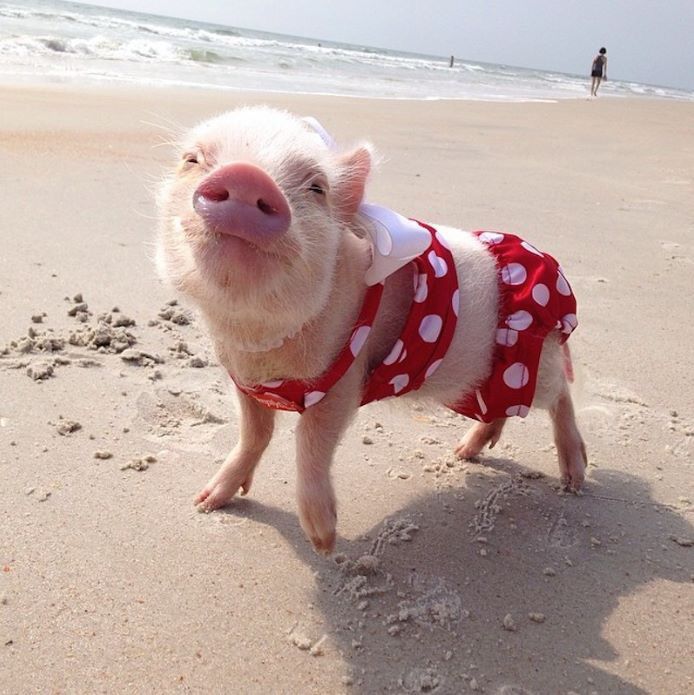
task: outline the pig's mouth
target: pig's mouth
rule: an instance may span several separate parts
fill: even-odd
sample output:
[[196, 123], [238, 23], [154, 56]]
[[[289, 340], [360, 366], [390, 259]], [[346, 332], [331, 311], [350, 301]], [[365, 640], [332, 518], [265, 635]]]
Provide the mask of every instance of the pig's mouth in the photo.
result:
[[285, 235], [275, 240], [259, 237], [255, 234], [247, 234], [231, 231], [226, 227], [219, 228], [206, 222], [196, 215], [189, 223], [181, 225], [192, 249], [200, 264], [215, 276], [220, 272], [226, 278], [229, 271], [253, 284], [261, 279], [265, 281], [288, 266], [293, 264], [295, 257], [301, 253], [292, 235]]
[[206, 231], [216, 239], [223, 239], [236, 240], [259, 250], [268, 250], [282, 241], [285, 235], [281, 213], [272, 205], [264, 200], [259, 199], [254, 206], [234, 204], [232, 201], [223, 211], [216, 208], [212, 211], [207, 210], [208, 203], [204, 201], [194, 201], [194, 207], [203, 224]]
[[220, 230], [213, 228], [208, 228], [206, 233], [208, 238], [215, 248], [227, 250], [232, 254], [235, 252], [251, 252], [261, 255], [259, 256], [273, 257], [278, 255], [273, 246], [262, 242], [257, 239], [248, 238], [244, 235], [230, 233], [225, 230]]

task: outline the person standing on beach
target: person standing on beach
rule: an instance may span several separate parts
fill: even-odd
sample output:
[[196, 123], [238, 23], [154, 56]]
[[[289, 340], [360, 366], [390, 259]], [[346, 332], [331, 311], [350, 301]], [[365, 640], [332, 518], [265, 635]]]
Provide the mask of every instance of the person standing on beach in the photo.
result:
[[591, 88], [591, 96], [593, 97], [597, 96], [597, 92], [602, 80], [607, 80], [607, 63], [606, 48], [603, 46], [593, 60], [591, 72], [592, 81]]

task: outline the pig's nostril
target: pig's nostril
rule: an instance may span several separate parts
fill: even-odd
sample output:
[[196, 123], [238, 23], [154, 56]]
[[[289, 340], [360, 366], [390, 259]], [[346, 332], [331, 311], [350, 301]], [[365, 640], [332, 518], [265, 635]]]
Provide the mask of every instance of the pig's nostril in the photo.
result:
[[203, 191], [202, 195], [203, 197], [214, 202], [222, 202], [229, 199], [229, 193], [227, 190], [220, 188], [221, 189]]
[[259, 210], [264, 213], [268, 215], [276, 214], [278, 212], [277, 209], [272, 206], [262, 199], [258, 199], [256, 205]]

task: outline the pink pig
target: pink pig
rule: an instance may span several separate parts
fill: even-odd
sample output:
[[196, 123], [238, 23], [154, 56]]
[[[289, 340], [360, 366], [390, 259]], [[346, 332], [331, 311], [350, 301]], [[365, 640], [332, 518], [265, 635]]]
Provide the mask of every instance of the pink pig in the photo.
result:
[[459, 457], [472, 457], [498, 441], [507, 416], [527, 414], [529, 404], [550, 410], [563, 485], [577, 491], [583, 482], [586, 456], [567, 383], [571, 363], [564, 342], [576, 324], [573, 296], [561, 269], [552, 258], [512, 235], [490, 232], [473, 234], [446, 227], [430, 227], [362, 202], [373, 156], [367, 144], [341, 153], [317, 123], [269, 107], [240, 108], [202, 123], [184, 138], [180, 165], [160, 189], [157, 263], [160, 274], [198, 305], [210, 329], [218, 358], [236, 384], [240, 408], [240, 437], [234, 449], [195, 500], [202, 510], [211, 511], [228, 504], [239, 489], [247, 494], [257, 465], [272, 436], [276, 408], [302, 412], [295, 432], [300, 523], [317, 551], [331, 553], [335, 544], [336, 503], [329, 470], [336, 445], [361, 403], [392, 395], [431, 399], [477, 419], [455, 450]]

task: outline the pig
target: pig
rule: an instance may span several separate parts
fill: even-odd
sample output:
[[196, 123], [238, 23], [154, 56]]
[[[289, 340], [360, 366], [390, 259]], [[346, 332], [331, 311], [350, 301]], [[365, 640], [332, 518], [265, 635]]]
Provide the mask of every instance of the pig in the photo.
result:
[[[257, 465], [272, 436], [277, 408], [301, 411], [295, 433], [299, 522], [316, 550], [328, 554], [334, 549], [336, 534], [336, 501], [330, 474], [333, 452], [363, 399], [371, 374], [385, 364], [398, 364], [406, 352], [398, 338], [408, 324], [408, 316], [428, 287], [409, 258], [366, 284], [379, 252], [378, 225], [364, 201], [366, 184], [374, 162], [374, 149], [366, 142], [344, 149], [336, 147], [316, 123], [281, 110], [260, 106], [239, 108], [201, 123], [182, 138], [178, 166], [162, 184], [158, 197], [157, 267], [161, 276], [197, 305], [209, 331], [218, 359], [235, 384], [240, 422], [237, 444], [194, 501], [203, 512], [226, 506], [238, 492], [248, 494]], [[427, 277], [436, 282], [444, 269], [454, 301], [455, 325], [449, 332], [447, 348], [405, 396], [449, 405], [472, 402], [477, 420], [455, 448], [459, 458], [471, 458], [498, 442], [508, 415], [526, 415], [527, 406], [514, 406], [499, 416], [490, 417], [479, 388], [491, 378], [500, 345], [519, 332], [499, 323], [505, 296], [502, 280], [513, 282], [508, 266], [501, 270], [493, 246], [504, 233], [473, 234], [448, 227], [425, 228], [436, 249], [419, 260], [434, 263]], [[568, 381], [570, 358], [563, 342], [575, 324], [575, 314], [568, 314], [571, 325], [553, 324], [541, 343], [532, 405], [550, 411], [562, 483], [567, 489], [578, 491], [584, 480], [586, 449], [575, 419]], [[286, 382], [308, 385], [296, 407], [272, 389]], [[309, 390], [340, 363], [340, 376], [324, 390]], [[430, 316], [419, 327], [423, 340], [442, 328]], [[409, 378], [401, 375], [381, 385], [394, 396]], [[555, 274], [559, 290], [569, 286], [560, 267]], [[426, 227], [398, 218], [415, 235]], [[369, 324], [357, 325], [371, 303]], [[524, 384], [528, 376], [522, 365], [517, 376]], [[539, 259], [544, 253], [522, 242]]]

